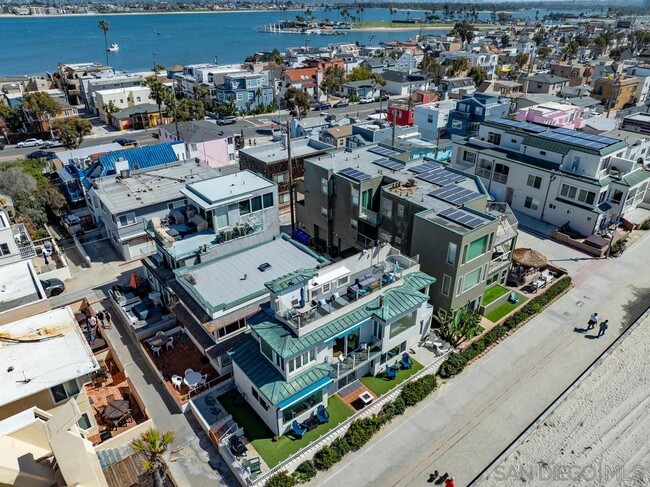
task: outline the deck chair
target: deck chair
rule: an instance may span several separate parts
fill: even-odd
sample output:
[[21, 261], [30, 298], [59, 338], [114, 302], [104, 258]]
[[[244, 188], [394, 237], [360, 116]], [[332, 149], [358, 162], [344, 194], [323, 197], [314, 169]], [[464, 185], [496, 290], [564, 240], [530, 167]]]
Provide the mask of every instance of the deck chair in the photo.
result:
[[328, 422], [330, 417], [330, 413], [326, 410], [325, 406], [321, 404], [321, 405], [318, 406], [317, 411], [317, 417], [319, 424], [324, 424]]
[[385, 373], [387, 379], [391, 380], [396, 378], [397, 376], [397, 369], [389, 366], [390, 365], [386, 364], [386, 368]]
[[509, 302], [513, 304], [517, 304], [519, 301], [519, 296], [513, 291], [512, 291], [509, 296], [508, 301]]
[[299, 439], [303, 437], [307, 431], [307, 428], [297, 422], [297, 420], [294, 420], [292, 424], [292, 431], [295, 437]]
[[409, 369], [411, 368], [413, 364], [410, 358], [408, 352], [407, 354], [406, 352], [402, 354], [401, 360], [400, 362], [403, 369]]
[[260, 473], [261, 473], [261, 462], [259, 457], [255, 457], [250, 459], [250, 460], [246, 458], [242, 459], [242, 463], [243, 467], [249, 469], [250, 473], [254, 477]]

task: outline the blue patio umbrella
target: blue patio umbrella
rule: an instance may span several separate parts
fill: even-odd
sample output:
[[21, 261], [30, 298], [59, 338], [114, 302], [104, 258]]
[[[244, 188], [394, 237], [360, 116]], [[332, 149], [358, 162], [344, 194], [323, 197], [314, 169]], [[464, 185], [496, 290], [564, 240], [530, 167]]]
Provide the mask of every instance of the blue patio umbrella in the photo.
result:
[[88, 336], [88, 341], [92, 343], [95, 339], [96, 338], [92, 327], [89, 322], [86, 325], [86, 329]]
[[304, 287], [301, 287], [300, 290], [300, 296], [299, 307], [301, 308], [305, 306], [304, 291]]

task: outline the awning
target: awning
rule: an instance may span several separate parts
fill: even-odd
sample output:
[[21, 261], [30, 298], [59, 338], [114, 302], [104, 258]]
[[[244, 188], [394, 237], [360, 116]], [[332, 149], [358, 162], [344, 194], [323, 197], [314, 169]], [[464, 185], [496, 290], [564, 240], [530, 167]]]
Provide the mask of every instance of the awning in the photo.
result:
[[355, 331], [372, 320], [372, 318], [367, 318], [361, 322], [350, 327], [336, 335], [324, 341], [327, 343], [339, 338], [343, 337]]
[[308, 397], [314, 393], [324, 388], [329, 385], [333, 380], [329, 377], [324, 377], [310, 386], [296, 394], [290, 397], [278, 404], [278, 409], [284, 409], [293, 405], [299, 402]]
[[321, 286], [325, 283], [332, 282], [332, 281], [350, 273], [350, 270], [346, 267], [342, 266], [319, 275], [313, 277], [309, 284], [309, 289], [313, 289]]

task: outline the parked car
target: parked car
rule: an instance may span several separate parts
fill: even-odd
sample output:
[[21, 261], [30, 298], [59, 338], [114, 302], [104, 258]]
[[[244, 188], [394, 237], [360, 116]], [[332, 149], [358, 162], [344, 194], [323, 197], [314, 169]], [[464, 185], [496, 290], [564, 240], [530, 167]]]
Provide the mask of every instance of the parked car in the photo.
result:
[[42, 286], [44, 290], [47, 297], [55, 296], [59, 295], [65, 291], [65, 285], [60, 279], [56, 278], [52, 278], [48, 280], [40, 280]]
[[384, 93], [383, 93], [379, 96], [378, 100], [381, 101], [386, 101], [390, 100], [390, 96]]
[[227, 125], [234, 124], [237, 122], [237, 118], [234, 116], [228, 116], [217, 119], [217, 124], [220, 125]]
[[134, 139], [122, 138], [117, 138], [112, 140], [114, 141], [112, 142], [120, 144], [122, 147], [131, 146], [137, 147], [138, 145], [138, 141]]
[[16, 144], [16, 148], [34, 147], [38, 147], [43, 144], [43, 140], [42, 139], [30, 138]]
[[343, 99], [334, 104], [335, 109], [336, 108], [340, 108], [347, 107], [349, 106], [349, 102], [347, 99]]
[[313, 107], [314, 112], [315, 111], [318, 111], [330, 109], [332, 108], [332, 105], [330, 103], [324, 102], [322, 103], [320, 103]]
[[63, 147], [63, 143], [58, 139], [49, 139], [51, 140], [44, 141], [40, 146], [41, 149], [48, 148]]
[[41, 159], [50, 160], [56, 158], [56, 153], [49, 151], [37, 150], [26, 155], [27, 160], [28, 159]]
[[361, 98], [359, 101], [360, 104], [365, 104], [372, 103], [376, 100], [372, 97], [364, 97], [366, 98]]

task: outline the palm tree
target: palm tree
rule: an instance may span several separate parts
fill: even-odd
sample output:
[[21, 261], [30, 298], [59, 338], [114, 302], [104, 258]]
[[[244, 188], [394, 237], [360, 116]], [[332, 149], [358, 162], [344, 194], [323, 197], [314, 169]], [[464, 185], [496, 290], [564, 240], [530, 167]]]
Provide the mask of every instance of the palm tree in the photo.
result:
[[155, 76], [151, 76], [144, 79], [143, 84], [150, 88], [149, 98], [153, 100], [157, 104], [159, 113], [159, 122], [157, 123], [162, 123], [163, 120], [161, 107], [165, 98], [165, 94], [168, 90]]
[[156, 487], [164, 487], [163, 474], [166, 468], [163, 458], [163, 456], [169, 446], [175, 440], [175, 433], [171, 431], [163, 433], [156, 429], [152, 428], [142, 433], [139, 439], [134, 439], [131, 443], [131, 448], [136, 452], [144, 454], [145, 458], [142, 464], [145, 471], [153, 475]]
[[108, 21], [104, 20], [100, 20], [98, 25], [99, 27], [103, 32], [105, 40], [106, 65], [107, 67], [109, 64], [108, 55], [108, 51], [107, 34], [109, 30], [109, 25]]

